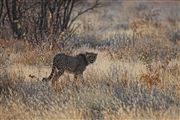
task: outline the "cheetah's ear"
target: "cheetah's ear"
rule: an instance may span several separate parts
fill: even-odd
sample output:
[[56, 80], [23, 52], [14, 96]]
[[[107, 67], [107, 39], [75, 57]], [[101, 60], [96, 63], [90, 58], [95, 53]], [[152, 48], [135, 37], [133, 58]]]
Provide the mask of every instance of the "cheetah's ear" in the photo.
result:
[[87, 52], [84, 54], [88, 57], [94, 55], [92, 56], [97, 56], [98, 54], [97, 53]]
[[88, 58], [90, 55], [90, 53], [89, 52], [85, 52], [85, 56]]

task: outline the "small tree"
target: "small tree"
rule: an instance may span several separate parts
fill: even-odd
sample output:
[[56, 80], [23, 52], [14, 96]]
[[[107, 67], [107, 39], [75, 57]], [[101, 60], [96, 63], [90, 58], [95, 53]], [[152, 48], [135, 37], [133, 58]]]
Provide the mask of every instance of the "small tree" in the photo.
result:
[[[75, 10], [74, 9], [84, 2], [80, 1], [82, 0], [41, 0], [41, 10], [40, 15], [38, 18], [38, 29], [40, 33], [42, 40], [44, 35], [45, 34], [49, 36], [50, 35], [60, 37], [56, 35], [61, 35], [65, 33], [67, 33], [70, 35], [66, 35], [65, 39], [66, 39], [71, 35], [73, 34], [76, 29], [77, 28], [72, 27], [72, 25], [77, 18], [81, 15], [95, 8], [99, 5], [98, 0], [96, 0], [93, 4], [93, 5], [88, 8], [81, 10], [80, 10], [74, 15], [75, 14]], [[51, 44], [55, 45], [56, 43], [56, 37], [51, 39], [53, 43]]]

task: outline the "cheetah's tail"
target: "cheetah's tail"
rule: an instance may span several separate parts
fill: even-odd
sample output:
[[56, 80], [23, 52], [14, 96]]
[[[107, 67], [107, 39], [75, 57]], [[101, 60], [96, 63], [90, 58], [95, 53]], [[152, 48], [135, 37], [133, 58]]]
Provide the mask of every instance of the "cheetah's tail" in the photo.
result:
[[47, 82], [51, 80], [53, 76], [56, 71], [56, 67], [54, 66], [53, 65], [51, 73], [48, 78], [43, 78], [42, 81], [46, 81]]

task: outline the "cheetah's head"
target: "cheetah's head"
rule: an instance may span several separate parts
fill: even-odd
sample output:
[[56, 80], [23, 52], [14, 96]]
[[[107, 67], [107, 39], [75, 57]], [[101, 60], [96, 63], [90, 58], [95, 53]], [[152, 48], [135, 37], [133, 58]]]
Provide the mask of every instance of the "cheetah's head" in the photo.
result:
[[90, 64], [94, 63], [97, 57], [97, 53], [90, 52], [86, 52], [85, 55], [88, 63]]

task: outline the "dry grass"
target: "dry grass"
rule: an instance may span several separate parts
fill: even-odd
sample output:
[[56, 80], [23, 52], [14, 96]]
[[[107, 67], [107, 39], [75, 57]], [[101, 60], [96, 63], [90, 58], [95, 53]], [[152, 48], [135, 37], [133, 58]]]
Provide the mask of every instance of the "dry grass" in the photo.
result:
[[[108, 53], [90, 49], [88, 48], [83, 48], [76, 51], [84, 51], [85, 49], [89, 51], [98, 51], [98, 57], [96, 63], [89, 66], [85, 72], [84, 76], [86, 83], [78, 85], [78, 92], [73, 83], [73, 76], [66, 74], [61, 77], [56, 89], [52, 88], [51, 84], [45, 84], [41, 82], [41, 78], [49, 75], [51, 69], [50, 65], [32, 65], [29, 63], [24, 64], [24, 62], [20, 63], [15, 62], [8, 65], [8, 67], [2, 69], [1, 78], [1, 111], [1, 119], [74, 119], [87, 119], [91, 118], [96, 119], [169, 119], [178, 119], [180, 110], [179, 107], [179, 77], [179, 67], [174, 67], [180, 64], [178, 60], [170, 62], [168, 67], [165, 69], [160, 67], [162, 63], [157, 66], [157, 63], [152, 63], [150, 68], [148, 67], [140, 61], [135, 62], [131, 61], [112, 60], [110, 55]], [[147, 83], [149, 88], [145, 88]], [[165, 82], [162, 82], [163, 78]], [[146, 84], [141, 84], [142, 82]]]

